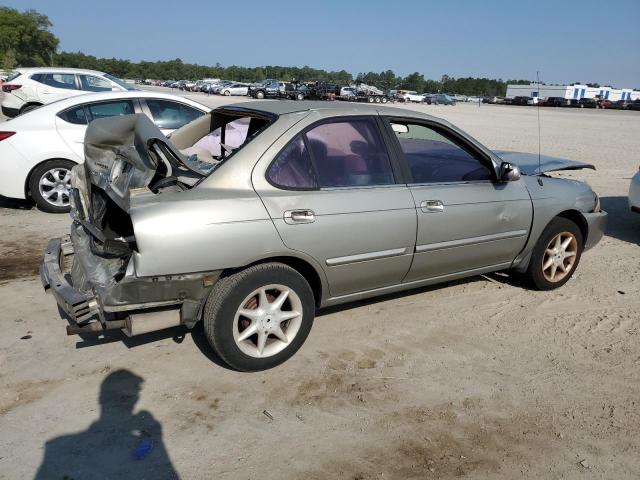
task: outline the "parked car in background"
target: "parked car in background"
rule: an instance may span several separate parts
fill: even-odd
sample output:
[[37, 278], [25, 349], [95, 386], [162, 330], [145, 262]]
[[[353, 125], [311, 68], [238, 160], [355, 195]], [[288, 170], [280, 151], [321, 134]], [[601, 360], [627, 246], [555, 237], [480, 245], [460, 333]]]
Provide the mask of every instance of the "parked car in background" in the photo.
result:
[[598, 99], [596, 100], [597, 108], [606, 109], [610, 109], [612, 106], [613, 102], [607, 99]]
[[213, 85], [212, 92], [213, 93], [217, 94], [221, 94], [222, 89], [234, 83], [233, 81], [225, 80], [221, 80]]
[[583, 98], [578, 100], [578, 105], [576, 105], [580, 108], [597, 108], [597, 104], [596, 99], [592, 98]]
[[506, 103], [512, 105], [519, 105], [521, 106], [528, 105], [528, 101], [530, 100], [530, 97], [526, 96], [516, 96], [510, 99], [507, 99]]
[[[175, 132], [169, 142], [144, 115], [95, 120], [86, 132], [86, 164], [75, 167], [72, 174], [73, 222], [69, 237], [52, 239], [46, 248], [40, 278], [70, 320], [69, 335], [122, 328], [129, 336], [182, 324], [190, 328], [202, 319], [206, 337], [217, 355], [231, 367], [243, 371], [263, 370], [283, 363], [301, 347], [311, 330], [316, 309], [495, 271], [518, 271], [534, 289], [552, 290], [570, 281], [583, 253], [601, 240], [606, 221], [596, 194], [585, 182], [537, 175], [545, 171], [593, 166], [559, 159], [538, 162], [538, 155], [510, 153], [496, 154], [445, 121], [418, 112], [379, 105], [354, 107], [348, 103], [252, 102], [223, 107]], [[232, 144], [225, 143], [220, 131], [235, 131]], [[184, 154], [199, 145], [205, 151], [201, 155]], [[112, 156], [115, 147], [123, 154]]]
[[268, 79], [261, 82], [249, 85], [248, 91], [248, 95], [258, 99], [271, 98], [277, 98], [280, 94], [280, 82], [276, 80], [272, 79]]
[[481, 103], [482, 101], [481, 97], [475, 96], [468, 96], [466, 100], [466, 102], [471, 103]]
[[547, 98], [540, 101], [540, 106], [551, 107], [561, 107], [568, 106], [569, 104], [566, 98], [562, 97], [547, 97]]
[[640, 167], [639, 169], [632, 178], [631, 180], [628, 197], [629, 207], [631, 211], [640, 214]]
[[466, 95], [458, 94], [446, 94], [455, 101], [458, 102], [466, 102], [467, 98], [467, 96]]
[[505, 103], [505, 101], [504, 97], [494, 96], [484, 96], [486, 97], [482, 97], [482, 103], [493, 104], [501, 104]]
[[90, 70], [67, 68], [26, 68], [16, 70], [2, 86], [3, 96], [1, 107], [3, 115], [11, 118], [49, 103], [66, 98], [90, 92], [117, 91], [122, 92], [130, 90], [135, 90], [134, 86], [106, 73]]
[[243, 83], [233, 83], [222, 88], [221, 87], [220, 93], [226, 96], [235, 95], [239, 95], [246, 96], [248, 93], [248, 85]]
[[617, 100], [619, 101], [612, 102], [612, 103], [609, 107], [609, 108], [614, 109], [624, 110], [629, 109], [629, 105], [633, 102], [626, 100]]
[[434, 95], [430, 97], [430, 103], [434, 105], [440, 105], [438, 104], [447, 105], [455, 105], [457, 101], [450, 96], [446, 94], [434, 94]]
[[402, 99], [407, 102], [423, 103], [425, 98], [424, 94], [419, 94], [418, 92], [414, 91], [407, 91], [402, 94]]
[[311, 94], [311, 89], [307, 85], [299, 83], [286, 83], [284, 92], [280, 94], [284, 98], [301, 101], [309, 98]]
[[97, 119], [139, 113], [145, 113], [165, 135], [210, 111], [208, 107], [180, 96], [151, 91], [130, 92], [108, 92], [76, 96], [46, 105], [0, 124], [0, 196], [23, 199], [30, 196], [42, 210], [55, 213], [69, 211], [69, 192], [71, 168], [84, 160], [84, 138], [88, 123]]
[[637, 99], [630, 103], [627, 107], [628, 110], [640, 111], [640, 99]]

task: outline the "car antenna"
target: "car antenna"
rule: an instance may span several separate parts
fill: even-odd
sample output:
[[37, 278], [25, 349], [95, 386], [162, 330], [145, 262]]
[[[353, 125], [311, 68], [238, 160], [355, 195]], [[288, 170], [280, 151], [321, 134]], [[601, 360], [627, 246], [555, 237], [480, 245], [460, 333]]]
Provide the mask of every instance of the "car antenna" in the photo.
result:
[[537, 84], [537, 115], [538, 137], [538, 182], [541, 187], [543, 184], [542, 178], [540, 177], [541, 171], [541, 133], [540, 110], [540, 88], [539, 71], [536, 72]]

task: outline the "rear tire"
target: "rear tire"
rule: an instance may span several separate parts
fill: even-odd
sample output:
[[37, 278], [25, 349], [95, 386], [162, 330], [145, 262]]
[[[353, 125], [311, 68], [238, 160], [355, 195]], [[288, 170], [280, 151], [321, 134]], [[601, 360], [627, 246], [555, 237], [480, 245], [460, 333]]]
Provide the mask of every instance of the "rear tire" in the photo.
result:
[[[208, 296], [204, 311], [204, 331], [211, 346], [220, 357], [231, 367], [240, 371], [258, 371], [272, 368], [282, 363], [295, 354], [305, 341], [311, 329], [315, 313], [315, 305], [313, 293], [305, 278], [297, 271], [286, 265], [278, 263], [268, 263], [253, 266], [219, 280]], [[277, 307], [277, 300], [284, 291], [288, 291], [281, 307]], [[282, 315], [290, 317], [280, 321]], [[297, 311], [299, 315], [291, 317]], [[287, 341], [282, 340], [282, 334]]]
[[298, 93], [296, 96], [296, 98], [299, 102], [300, 101], [304, 100], [304, 95], [302, 93]]
[[[561, 217], [555, 217], [547, 226], [541, 235], [533, 250], [529, 265], [524, 277], [533, 288], [540, 290], [551, 290], [564, 285], [575, 271], [579, 263], [583, 249], [583, 236], [579, 227], [571, 220]], [[562, 247], [566, 242], [566, 247]]]
[[224, 92], [224, 96], [230, 96], [230, 91], [226, 90]]
[[67, 213], [70, 211], [69, 198], [69, 191], [71, 170], [76, 164], [69, 160], [59, 159], [55, 159], [44, 162], [35, 168], [30, 175], [28, 185], [31, 196], [39, 208], [45, 212], [54, 213]]

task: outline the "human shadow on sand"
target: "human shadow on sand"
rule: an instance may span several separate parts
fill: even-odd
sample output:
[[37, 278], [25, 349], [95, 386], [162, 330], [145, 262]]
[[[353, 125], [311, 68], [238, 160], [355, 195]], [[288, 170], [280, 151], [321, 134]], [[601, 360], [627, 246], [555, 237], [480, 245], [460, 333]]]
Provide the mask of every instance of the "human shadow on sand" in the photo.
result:
[[87, 430], [58, 437], [46, 442], [45, 447], [44, 458], [35, 477], [36, 480], [89, 479], [154, 479], [179, 479], [163, 443], [161, 424], [147, 411], [133, 412], [138, 400], [143, 379], [127, 370], [118, 370], [109, 374], [102, 383], [99, 396], [100, 410], [100, 417], [90, 425]]

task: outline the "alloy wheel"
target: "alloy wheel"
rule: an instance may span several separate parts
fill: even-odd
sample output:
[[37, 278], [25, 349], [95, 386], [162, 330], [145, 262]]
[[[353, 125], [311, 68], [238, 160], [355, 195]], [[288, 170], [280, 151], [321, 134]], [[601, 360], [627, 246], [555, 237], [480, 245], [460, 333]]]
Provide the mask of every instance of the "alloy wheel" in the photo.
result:
[[39, 180], [39, 192], [43, 199], [52, 205], [58, 207], [64, 207], [69, 205], [69, 198], [71, 174], [69, 169], [59, 167], [55, 167], [45, 172]]
[[235, 315], [233, 326], [233, 336], [237, 346], [244, 354], [257, 358], [263, 358], [273, 356], [285, 349], [294, 339], [301, 327], [303, 307], [301, 299], [291, 288], [278, 284], [270, 284], [255, 290], [242, 301]]
[[559, 282], [572, 272], [576, 260], [578, 248], [576, 237], [572, 233], [564, 231], [558, 234], [550, 241], [545, 250], [542, 261], [542, 268], [543, 274], [546, 280], [553, 283]]

